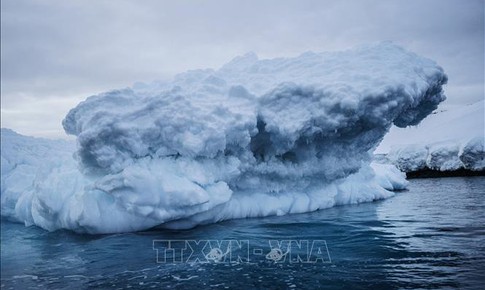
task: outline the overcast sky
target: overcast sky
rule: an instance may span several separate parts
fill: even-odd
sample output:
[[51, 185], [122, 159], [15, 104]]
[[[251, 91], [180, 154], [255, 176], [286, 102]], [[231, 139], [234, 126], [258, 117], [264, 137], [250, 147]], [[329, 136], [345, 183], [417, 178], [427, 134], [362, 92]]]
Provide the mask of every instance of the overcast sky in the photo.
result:
[[318, 51], [339, 50], [370, 42], [390, 40], [438, 62], [448, 74], [449, 80], [446, 90], [449, 104], [469, 103], [484, 98], [484, 0], [428, 0], [282, 1], [222, 1], [169, 1], [101, 0], [65, 1], [1, 0], [1, 125], [27, 135], [54, 137], [65, 137], [61, 122], [67, 111], [88, 96], [108, 90], [130, 86], [137, 81], [149, 82], [159, 79], [167, 79], [177, 73], [196, 68], [217, 68], [234, 57], [253, 50], [261, 58], [281, 56], [294, 56], [309, 50]]

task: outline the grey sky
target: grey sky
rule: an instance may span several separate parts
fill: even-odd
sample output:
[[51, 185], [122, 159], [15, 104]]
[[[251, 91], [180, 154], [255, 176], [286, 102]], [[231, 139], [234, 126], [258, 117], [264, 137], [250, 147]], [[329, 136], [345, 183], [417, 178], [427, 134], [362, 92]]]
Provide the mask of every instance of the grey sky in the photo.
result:
[[175, 74], [190, 69], [211, 67], [216, 68], [238, 55], [254, 50], [260, 58], [282, 56], [294, 56], [309, 50], [320, 51], [345, 49], [360, 44], [384, 40], [390, 40], [438, 62], [450, 76], [446, 90], [449, 104], [468, 103], [484, 98], [484, 0], [435, 0], [273, 1], [169, 1], [101, 0], [65, 1], [1, 0], [1, 115], [2, 127], [8, 127], [27, 135], [54, 137], [64, 137], [61, 121], [69, 109], [88, 96], [107, 90], [130, 86], [135, 82], [169, 78]]

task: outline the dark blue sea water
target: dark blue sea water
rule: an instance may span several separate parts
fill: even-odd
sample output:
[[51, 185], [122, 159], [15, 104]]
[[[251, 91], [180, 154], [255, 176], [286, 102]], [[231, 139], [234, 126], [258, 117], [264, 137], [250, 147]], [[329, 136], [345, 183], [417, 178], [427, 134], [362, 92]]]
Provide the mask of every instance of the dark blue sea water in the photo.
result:
[[[268, 218], [234, 220], [184, 231], [156, 230], [136, 233], [94, 236], [79, 235], [64, 231], [48, 232], [38, 228], [1, 221], [1, 289], [18, 289], [149, 288], [177, 288], [181, 289], [206, 288], [274, 288], [342, 288], [371, 289], [424, 288], [428, 289], [451, 288], [483, 289], [485, 282], [485, 178], [481, 177], [463, 178], [412, 179], [408, 191], [401, 192], [391, 199], [365, 204], [337, 207], [312, 213]], [[233, 254], [241, 259], [235, 262], [233, 256], [217, 261], [206, 254], [213, 247], [202, 247], [206, 240], [220, 241], [220, 254]], [[184, 252], [173, 251], [163, 252], [167, 240], [186, 241], [195, 250], [189, 258], [190, 247]], [[224, 241], [239, 241], [239, 248], [228, 248]], [[277, 249], [275, 242], [281, 242], [279, 256], [267, 255]], [[303, 247], [316, 241], [315, 249]], [[162, 252], [167, 254], [167, 260], [163, 261]], [[292, 244], [292, 240], [301, 244]]]

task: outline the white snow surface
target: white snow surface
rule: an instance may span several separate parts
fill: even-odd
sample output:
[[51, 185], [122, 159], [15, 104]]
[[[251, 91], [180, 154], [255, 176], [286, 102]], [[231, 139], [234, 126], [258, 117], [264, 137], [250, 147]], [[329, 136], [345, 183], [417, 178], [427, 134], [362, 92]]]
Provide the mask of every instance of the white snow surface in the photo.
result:
[[62, 228], [89, 233], [110, 233], [142, 230], [157, 226], [173, 228], [189, 228], [196, 225], [229, 219], [308, 212], [337, 205], [364, 202], [393, 196], [392, 190], [402, 189], [407, 185], [403, 174], [391, 166], [370, 164], [372, 153], [392, 124], [402, 127], [417, 124], [445, 99], [442, 88], [448, 79], [442, 69], [432, 61], [416, 55], [390, 43], [383, 43], [347, 51], [330, 53], [305, 53], [295, 58], [260, 60], [253, 53], [238, 57], [218, 70], [202, 70], [190, 71], [176, 76], [173, 82], [113, 91], [88, 98], [70, 111], [63, 122], [66, 132], [77, 136], [77, 144], [26, 137], [2, 128], [2, 215], [14, 220], [53, 230]]
[[451, 171], [463, 168], [475, 171], [485, 170], [485, 157], [484, 142], [485, 138], [484, 125], [484, 100], [472, 104], [456, 106], [438, 110], [425, 119], [417, 128], [409, 128], [398, 130], [391, 130], [391, 136], [387, 136], [380, 146], [381, 149], [394, 142], [388, 155], [390, 161], [403, 171], [408, 172], [424, 169], [431, 169], [441, 171]]
[[451, 141], [463, 145], [474, 138], [485, 136], [485, 102], [482, 100], [474, 103], [459, 105], [447, 105], [446, 102], [442, 103], [439, 108], [423, 120], [419, 125], [402, 128], [392, 127], [376, 150], [376, 153], [385, 154], [398, 147], [419, 144], [426, 145], [438, 142], [444, 142]]

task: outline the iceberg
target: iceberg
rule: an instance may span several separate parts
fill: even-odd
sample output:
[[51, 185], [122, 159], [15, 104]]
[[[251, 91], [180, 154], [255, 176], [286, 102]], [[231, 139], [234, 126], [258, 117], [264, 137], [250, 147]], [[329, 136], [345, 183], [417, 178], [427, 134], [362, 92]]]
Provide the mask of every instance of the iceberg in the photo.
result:
[[2, 180], [1, 198], [2, 216], [30, 225], [36, 225], [48, 230], [67, 229], [83, 233], [110, 233], [136, 231], [157, 227], [181, 229], [229, 219], [309, 212], [338, 205], [365, 202], [389, 197], [407, 185], [404, 175], [391, 165], [371, 164], [372, 153], [393, 124], [400, 127], [416, 125], [444, 100], [443, 87], [447, 80], [446, 74], [435, 62], [417, 55], [391, 43], [381, 43], [340, 52], [322, 53], [308, 52], [296, 57], [261, 60], [253, 53], [238, 57], [219, 69], [193, 70], [176, 76], [173, 81], [150, 85], [138, 84], [132, 88], [111, 91], [90, 97], [71, 110], [63, 121], [64, 131], [77, 137], [75, 143], [26, 137], [2, 128]]

